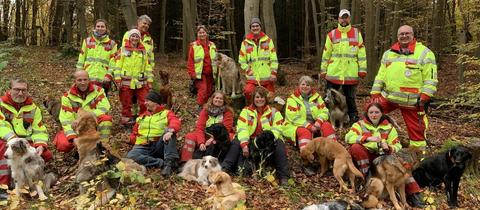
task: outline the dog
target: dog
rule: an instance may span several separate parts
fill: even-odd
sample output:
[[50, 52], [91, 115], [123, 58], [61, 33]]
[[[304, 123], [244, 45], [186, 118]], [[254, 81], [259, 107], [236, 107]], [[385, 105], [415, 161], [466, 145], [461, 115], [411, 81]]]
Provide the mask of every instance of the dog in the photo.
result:
[[273, 157], [273, 153], [275, 152], [276, 144], [275, 136], [272, 132], [268, 130], [265, 130], [259, 134], [254, 140], [253, 145], [249, 146], [250, 152], [249, 150], [252, 160], [257, 164], [261, 164], [265, 161], [271, 157]]
[[199, 184], [204, 185], [208, 185], [208, 174], [215, 171], [221, 171], [221, 167], [217, 158], [210, 156], [205, 156], [201, 159], [192, 159], [186, 162], [179, 176], [183, 178], [188, 181], [197, 181]]
[[347, 209], [352, 210], [363, 210], [364, 208], [355, 203], [351, 203], [345, 200], [340, 199], [338, 200], [323, 203], [321, 204], [311, 205], [304, 208], [302, 209], [305, 210], [343, 210]]
[[311, 163], [315, 160], [314, 153], [319, 157], [319, 161], [321, 165], [321, 169], [320, 176], [323, 176], [328, 169], [328, 161], [334, 161], [333, 166], [333, 175], [340, 185], [339, 191], [342, 192], [344, 189], [348, 191], [348, 189], [342, 177], [348, 171], [350, 183], [352, 187], [352, 191], [356, 190], [355, 189], [355, 176], [365, 179], [363, 175], [353, 164], [351, 155], [348, 152], [340, 143], [328, 138], [319, 137], [312, 140], [300, 150], [300, 155], [302, 159]]
[[85, 158], [91, 150], [92, 152], [95, 147], [100, 139], [100, 134], [96, 129], [97, 125], [96, 116], [92, 113], [80, 108], [77, 112], [77, 118], [74, 122], [74, 129], [78, 136], [74, 141], [75, 146], [76, 144], [77, 151], [79, 155], [79, 159], [78, 163], [79, 165], [83, 164]]
[[447, 198], [448, 205], [451, 207], [458, 207], [458, 200], [457, 200], [459, 184], [464, 171], [467, 166], [467, 162], [472, 158], [471, 152], [465, 147], [461, 146], [457, 146], [446, 151], [425, 159], [421, 161], [419, 166], [413, 171], [413, 175], [420, 187], [433, 186], [437, 186], [442, 183], [444, 184]]
[[236, 63], [235, 60], [222, 53], [217, 53], [215, 60], [218, 70], [218, 77], [217, 77], [220, 81], [220, 88], [216, 84], [216, 89], [222, 90], [226, 95], [230, 95], [232, 98], [236, 98], [240, 95], [242, 90], [241, 85], [241, 79], [239, 68]]
[[372, 177], [367, 181], [366, 188], [366, 189], [364, 197], [366, 197], [366, 201], [365, 199], [361, 204], [364, 208], [381, 208], [379, 205], [379, 199], [383, 198], [384, 190], [385, 189], [382, 180], [376, 177]]
[[207, 149], [206, 154], [206, 155], [210, 155], [216, 157], [217, 157], [220, 162], [224, 159], [230, 148], [230, 137], [228, 131], [225, 126], [221, 123], [217, 123], [210, 126], [205, 129], [205, 132], [209, 137], [213, 137], [215, 141], [215, 144], [211, 147]]
[[209, 174], [208, 179], [211, 184], [207, 192], [211, 192], [214, 194], [210, 198], [206, 199], [209, 201], [213, 201], [212, 209], [216, 210], [231, 209], [235, 208], [238, 205], [240, 205], [246, 201], [246, 196], [245, 192], [241, 186], [237, 183], [232, 183], [231, 177], [226, 173], [221, 171], [217, 171]]
[[349, 121], [350, 121], [349, 117], [347, 113], [348, 109], [346, 102], [346, 97], [340, 92], [332, 88], [328, 88], [326, 92], [325, 100], [324, 100], [327, 107], [329, 111], [329, 115], [330, 121], [333, 127], [336, 128], [343, 128], [344, 126], [348, 126]]
[[47, 200], [45, 193], [48, 193], [48, 189], [56, 182], [56, 176], [52, 173], [45, 174], [44, 169], [45, 163], [42, 157], [37, 153], [35, 148], [31, 146], [27, 140], [23, 138], [14, 138], [8, 141], [6, 151], [4, 155], [7, 160], [7, 162], [10, 167], [15, 184], [15, 195], [20, 196], [21, 189], [22, 190], [34, 189], [37, 193], [40, 200]]
[[61, 103], [58, 99], [54, 99], [49, 96], [45, 96], [43, 102], [44, 107], [45, 107], [48, 112], [53, 118], [57, 123], [60, 123], [59, 116], [61, 108]]

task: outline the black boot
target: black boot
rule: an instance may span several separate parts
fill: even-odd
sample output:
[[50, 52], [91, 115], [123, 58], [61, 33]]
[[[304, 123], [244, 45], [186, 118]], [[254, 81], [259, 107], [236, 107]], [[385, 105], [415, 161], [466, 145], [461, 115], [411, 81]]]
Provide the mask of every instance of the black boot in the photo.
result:
[[425, 206], [425, 202], [424, 204], [423, 198], [420, 192], [418, 192], [407, 196], [407, 201], [410, 206], [418, 208], [424, 208]]
[[163, 167], [161, 174], [163, 176], [170, 176], [175, 169], [176, 165], [175, 160], [166, 160], [164, 165], [164, 169]]

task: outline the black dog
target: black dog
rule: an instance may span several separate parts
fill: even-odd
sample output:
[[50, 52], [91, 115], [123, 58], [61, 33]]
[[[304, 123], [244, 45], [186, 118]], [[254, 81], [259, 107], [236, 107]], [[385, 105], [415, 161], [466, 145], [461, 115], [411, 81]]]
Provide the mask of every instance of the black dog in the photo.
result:
[[220, 123], [216, 123], [206, 128], [205, 131], [207, 134], [207, 139], [209, 138], [208, 135], [212, 135], [216, 143], [213, 145], [207, 148], [207, 150], [203, 152], [198, 150], [194, 154], [194, 159], [196, 158], [200, 159], [204, 156], [210, 155], [217, 158], [221, 162], [223, 161], [231, 145], [231, 143], [228, 131], [224, 125]]
[[276, 143], [274, 134], [271, 131], [267, 130], [261, 133], [254, 139], [252, 141], [249, 147], [250, 149], [250, 154], [253, 160], [256, 164], [258, 164], [264, 159], [266, 159], [272, 156], [274, 152], [276, 147]]
[[432, 186], [436, 186], [444, 182], [449, 207], [452, 207], [458, 206], [457, 199], [458, 188], [461, 177], [467, 165], [467, 162], [472, 158], [472, 154], [468, 150], [468, 149], [462, 146], [458, 146], [450, 149], [447, 151], [425, 159], [420, 164], [420, 166], [413, 171], [413, 175], [420, 187]]

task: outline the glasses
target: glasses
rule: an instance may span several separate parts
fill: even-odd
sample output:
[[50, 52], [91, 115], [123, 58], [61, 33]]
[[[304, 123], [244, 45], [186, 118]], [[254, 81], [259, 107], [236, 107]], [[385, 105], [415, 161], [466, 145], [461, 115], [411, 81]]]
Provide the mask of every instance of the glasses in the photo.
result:
[[13, 88], [12, 87], [12, 91], [17, 93], [21, 92], [26, 93], [29, 91], [27, 89]]
[[398, 36], [408, 36], [414, 33], [412, 32], [401, 32], [403, 33], [399, 33]]

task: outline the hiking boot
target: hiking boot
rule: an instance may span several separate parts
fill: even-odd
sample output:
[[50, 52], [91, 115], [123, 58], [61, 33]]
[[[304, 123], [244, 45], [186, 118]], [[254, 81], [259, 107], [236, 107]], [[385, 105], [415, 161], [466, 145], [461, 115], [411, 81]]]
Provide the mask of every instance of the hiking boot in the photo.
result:
[[166, 160], [165, 163], [164, 168], [162, 170], [161, 175], [164, 176], [170, 176], [175, 169], [175, 165], [176, 165], [174, 160]]
[[410, 206], [418, 208], [424, 208], [425, 206], [425, 204], [423, 200], [422, 196], [420, 192], [418, 192], [407, 196], [407, 202]]

